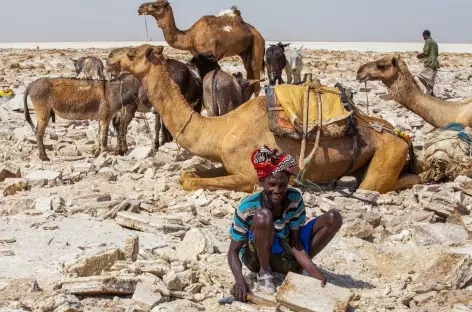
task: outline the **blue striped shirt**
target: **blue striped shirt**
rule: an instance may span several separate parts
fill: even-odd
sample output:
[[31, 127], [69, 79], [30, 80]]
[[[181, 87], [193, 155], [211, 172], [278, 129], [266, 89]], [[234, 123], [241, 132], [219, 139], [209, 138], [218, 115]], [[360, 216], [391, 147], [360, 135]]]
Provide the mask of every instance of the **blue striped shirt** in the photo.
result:
[[[306, 220], [306, 212], [302, 195], [298, 190], [289, 187], [285, 196], [289, 201], [289, 205], [281, 217], [274, 221], [275, 235], [280, 238], [288, 237], [289, 229], [296, 230], [305, 224]], [[235, 212], [233, 223], [230, 229], [231, 238], [236, 241], [240, 241], [244, 239], [250, 229], [252, 223], [252, 219], [257, 209], [262, 209], [262, 192], [258, 192], [243, 198]]]

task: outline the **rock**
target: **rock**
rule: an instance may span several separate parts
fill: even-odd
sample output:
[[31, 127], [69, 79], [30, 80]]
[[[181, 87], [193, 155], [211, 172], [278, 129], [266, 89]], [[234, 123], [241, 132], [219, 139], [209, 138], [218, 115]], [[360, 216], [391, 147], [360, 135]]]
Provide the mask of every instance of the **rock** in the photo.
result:
[[345, 225], [343, 229], [344, 235], [350, 237], [355, 237], [363, 239], [367, 238], [372, 235], [373, 231], [373, 226], [366, 221], [362, 219], [357, 219], [352, 222], [348, 224]]
[[18, 178], [8, 178], [4, 180], [4, 185], [3, 194], [4, 196], [8, 196], [13, 195], [26, 189], [28, 182], [26, 179]]
[[61, 289], [75, 295], [83, 295], [87, 296], [100, 295], [130, 295], [135, 292], [136, 286], [139, 281], [134, 275], [121, 275], [119, 276], [102, 276], [82, 277], [62, 280], [61, 285]]
[[94, 164], [95, 168], [100, 169], [101, 169], [110, 165], [112, 161], [109, 157], [108, 159], [108, 155], [105, 151], [104, 153], [102, 153], [94, 160]]
[[158, 233], [174, 233], [183, 230], [187, 230], [189, 227], [181, 225], [173, 224], [169, 224], [163, 219], [156, 216], [140, 214], [135, 213], [126, 211], [122, 211], [117, 213], [115, 220], [117, 224], [145, 232], [157, 234]]
[[103, 194], [105, 195], [101, 195], [97, 197], [96, 201], [98, 202], [102, 202], [111, 201], [111, 195], [109, 194]]
[[343, 177], [336, 181], [336, 188], [341, 189], [346, 189], [346, 188], [351, 190], [356, 188], [357, 186], [357, 181], [355, 177], [349, 176], [343, 176]]
[[153, 312], [176, 311], [195, 312], [201, 312], [206, 310], [205, 307], [199, 304], [194, 303], [186, 299], [181, 299], [183, 300], [176, 300], [162, 304], [160, 304], [150, 311]]
[[44, 197], [40, 198], [37, 198], [36, 201], [35, 205], [35, 209], [42, 212], [48, 212], [52, 210], [52, 198], [50, 197]]
[[46, 185], [51, 182], [55, 181], [57, 179], [61, 179], [61, 173], [59, 172], [47, 170], [36, 170], [26, 175], [25, 179], [27, 180], [29, 185], [34, 186], [42, 186]]
[[123, 249], [124, 259], [127, 260], [136, 261], [139, 253], [139, 236], [130, 234], [126, 236], [125, 245]]
[[430, 245], [439, 244], [444, 244], [459, 243], [464, 242], [468, 240], [468, 234], [464, 227], [458, 225], [446, 223], [436, 223], [432, 224], [426, 223], [416, 223], [418, 224], [413, 224], [407, 227], [408, 230], [413, 233], [411, 240], [418, 245], [426, 246]]
[[353, 296], [353, 295], [349, 289], [336, 286], [334, 284], [328, 283], [322, 288], [319, 281], [310, 277], [289, 272], [277, 292], [276, 297], [277, 302], [283, 306], [297, 312], [314, 312], [337, 311], [345, 311], [348, 307], [349, 303]]
[[28, 129], [28, 130], [23, 127], [21, 128], [17, 128], [13, 130], [13, 134], [17, 141], [22, 142], [23, 142], [26, 136], [27, 131], [32, 131]]
[[169, 290], [180, 291], [182, 291], [182, 284], [179, 277], [177, 275], [174, 271], [171, 271], [163, 277], [163, 280]]
[[14, 256], [15, 254], [12, 250], [4, 248], [0, 248], [0, 256], [5, 257], [10, 256]]
[[76, 262], [72, 264], [64, 264], [64, 272], [66, 276], [73, 277], [85, 277], [89, 276], [100, 275], [102, 271], [106, 271], [110, 269], [116, 261], [120, 260], [124, 260], [124, 255], [121, 249], [114, 249], [103, 252], [97, 254], [80, 258]]
[[471, 256], [467, 254], [443, 253], [436, 259], [432, 265], [428, 267], [415, 279], [413, 283], [408, 286], [408, 290], [418, 293], [424, 293], [432, 291], [453, 290], [460, 289], [472, 279], [472, 260]]
[[21, 172], [19, 167], [15, 165], [9, 163], [5, 163], [0, 165], [0, 181], [4, 181], [7, 178], [21, 178]]
[[158, 183], [154, 185], [154, 188], [156, 192], [164, 192], [168, 190], [169, 189], [169, 185], [168, 187], [167, 183], [163, 182], [158, 182]]
[[214, 253], [214, 247], [212, 244], [208, 235], [198, 228], [193, 228], [187, 232], [183, 240], [177, 245], [176, 252], [176, 259], [183, 261], [197, 261], [200, 254], [207, 253]]
[[[7, 110], [10, 111], [23, 111], [24, 107], [23, 98], [24, 94], [22, 93], [20, 94], [16, 94], [16, 96], [10, 100], [5, 103], [3, 107]], [[27, 104], [30, 110], [30, 111], [34, 111], [34, 107], [32, 105], [31, 100], [27, 100]]]
[[91, 170], [92, 166], [92, 164], [90, 163], [77, 163], [73, 165], [74, 171], [82, 173], [87, 173]]
[[16, 241], [16, 239], [12, 237], [0, 237], [0, 244], [6, 244], [15, 243]]
[[380, 193], [378, 192], [371, 191], [359, 189], [357, 189], [353, 196], [363, 199], [370, 202], [377, 203], [377, 202], [380, 197]]
[[107, 167], [103, 167], [105, 168], [101, 168], [98, 172], [99, 175], [103, 177], [106, 181], [116, 181], [117, 179], [117, 173], [113, 168]]
[[367, 212], [363, 212], [365, 213], [362, 213], [362, 218], [375, 228], [380, 225], [381, 219], [382, 219], [382, 215], [378, 213]]
[[430, 211], [416, 211], [411, 215], [411, 219], [416, 222], [427, 222], [431, 223], [433, 220], [435, 215], [434, 212]]
[[147, 168], [144, 174], [144, 178], [147, 179], [152, 179], [154, 176], [156, 172], [156, 168], [152, 167], [151, 168]]
[[139, 160], [147, 158], [153, 155], [153, 150], [152, 146], [136, 146], [132, 151], [128, 153], [129, 154], [127, 155]]
[[436, 193], [429, 192], [423, 191], [418, 195], [419, 199], [419, 204], [423, 206], [424, 210], [429, 211], [433, 211], [437, 215], [443, 218], [446, 218], [450, 216], [457, 210], [461, 212], [466, 212], [467, 210], [466, 206], [461, 203], [450, 196], [446, 196]]
[[128, 268], [132, 271], [138, 273], [136, 274], [145, 273], [149, 273], [154, 275], [160, 278], [164, 277], [170, 270], [170, 266], [166, 261], [162, 260], [137, 260], [136, 262], [132, 263], [132, 265]]
[[43, 312], [47, 311], [60, 312], [80, 312], [84, 311], [82, 305], [77, 297], [73, 295], [64, 294], [60, 293], [53, 293], [55, 294], [43, 296], [34, 303], [33, 311], [39, 311]]
[[137, 302], [145, 305], [147, 309], [152, 309], [157, 305], [161, 303], [167, 302], [170, 300], [170, 296], [165, 296], [161, 293], [160, 288], [156, 285], [151, 285], [153, 284], [139, 282], [137, 285], [134, 293], [132, 299]]

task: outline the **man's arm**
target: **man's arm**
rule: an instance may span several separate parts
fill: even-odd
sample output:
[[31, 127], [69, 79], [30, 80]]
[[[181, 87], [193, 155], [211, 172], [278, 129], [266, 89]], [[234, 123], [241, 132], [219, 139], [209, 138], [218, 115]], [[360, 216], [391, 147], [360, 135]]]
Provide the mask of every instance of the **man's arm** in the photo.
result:
[[309, 275], [314, 278], [321, 280], [321, 286], [324, 287], [327, 281], [326, 277], [322, 274], [314, 263], [313, 263], [308, 254], [304, 249], [302, 244], [299, 238], [299, 229], [295, 230], [290, 230], [290, 246], [292, 247], [292, 251], [297, 261], [301, 266], [302, 268], [306, 270]]
[[239, 258], [239, 253], [242, 247], [244, 242], [243, 240], [239, 241], [232, 239], [230, 245], [227, 256], [228, 262], [231, 270], [235, 279], [236, 283], [234, 287], [234, 295], [237, 300], [246, 302], [247, 292], [247, 288], [245, 280], [242, 271], [242, 264]]
[[417, 58], [422, 59], [428, 56], [430, 52], [430, 42], [428, 41], [426, 41], [423, 49], [423, 53], [418, 54], [417, 57]]

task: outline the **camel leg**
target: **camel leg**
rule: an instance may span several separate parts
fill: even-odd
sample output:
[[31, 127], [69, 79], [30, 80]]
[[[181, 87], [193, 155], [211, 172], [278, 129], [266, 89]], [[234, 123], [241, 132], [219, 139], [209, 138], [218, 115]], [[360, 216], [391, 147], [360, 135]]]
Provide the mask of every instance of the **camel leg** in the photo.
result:
[[46, 154], [45, 149], [43, 142], [43, 140], [46, 128], [48, 124], [49, 118], [49, 112], [45, 112], [41, 111], [41, 113], [38, 109], [37, 114], [37, 123], [36, 132], [35, 134], [38, 146], [39, 152], [39, 158], [44, 161], [49, 161], [49, 159]]
[[180, 179], [183, 189], [188, 191], [191, 190], [205, 189], [208, 190], [217, 190], [224, 189], [237, 191], [244, 192], [252, 192], [254, 188], [254, 182], [248, 180], [241, 176], [237, 175], [229, 175], [217, 177], [207, 178], [195, 178], [192, 173], [184, 173]]
[[[292, 83], [292, 74], [288, 71], [290, 70], [285, 69], [286, 74], [287, 78], [287, 83], [290, 84]], [[295, 80], [294, 82], [296, 82]], [[295, 78], [295, 75], [294, 76]]]
[[401, 147], [390, 140], [385, 140], [385, 142], [380, 142], [369, 165], [364, 179], [359, 187], [361, 189], [376, 191], [383, 193], [393, 190], [405, 163], [408, 153], [408, 148], [407, 144], [402, 145]]
[[[255, 78], [255, 74], [251, 65], [251, 63], [254, 58], [254, 56], [250, 57], [245, 53], [241, 53], [240, 56], [243, 62], [243, 64], [247, 73], [247, 79], [260, 79], [260, 72], [257, 76], [259, 77]], [[260, 87], [259, 83], [258, 83], [254, 85], [254, 95], [256, 96], [258, 95], [260, 91]], [[256, 92], [256, 88], [257, 90], [257, 95]]]

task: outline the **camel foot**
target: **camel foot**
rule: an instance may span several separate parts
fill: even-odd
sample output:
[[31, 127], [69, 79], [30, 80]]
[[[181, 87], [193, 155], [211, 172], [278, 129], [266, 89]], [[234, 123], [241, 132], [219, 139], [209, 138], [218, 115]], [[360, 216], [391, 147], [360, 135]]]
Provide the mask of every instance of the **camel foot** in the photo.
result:
[[42, 155], [39, 155], [39, 158], [43, 161], [50, 161], [50, 160], [46, 154]]
[[392, 191], [411, 188], [415, 185], [417, 184], [421, 184], [422, 183], [421, 178], [417, 175], [412, 174], [408, 174], [406, 175], [400, 176], [393, 187]]

